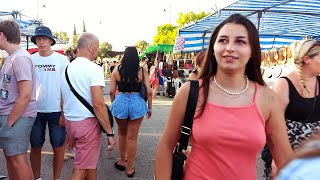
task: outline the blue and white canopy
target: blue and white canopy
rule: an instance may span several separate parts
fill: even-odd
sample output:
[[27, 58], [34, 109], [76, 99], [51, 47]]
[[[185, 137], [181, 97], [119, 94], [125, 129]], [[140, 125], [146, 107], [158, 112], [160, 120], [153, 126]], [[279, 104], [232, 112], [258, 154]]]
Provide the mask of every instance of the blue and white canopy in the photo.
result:
[[320, 36], [320, 0], [240, 0], [208, 16], [193, 24], [180, 29], [179, 30], [179, 36], [183, 37], [185, 41], [182, 53], [189, 52], [196, 52], [207, 48], [210, 37], [213, 30], [217, 25], [232, 14], [239, 13], [246, 16], [255, 24], [259, 31], [261, 47], [263, 49], [269, 49], [273, 47], [279, 48], [283, 45], [288, 45], [296, 40], [300, 40], [304, 37], [309, 36], [318, 40]]
[[[10, 12], [6, 11], [0, 11], [0, 22], [1, 20], [2, 19], [6, 19], [9, 17], [14, 18], [16, 22], [20, 25], [21, 33], [22, 36], [33, 36], [35, 31], [35, 28], [41, 25], [41, 21], [40, 23], [39, 21], [28, 17], [28, 18], [22, 17], [23, 15], [18, 11], [14, 11], [14, 10]], [[1, 18], [2, 16], [3, 18]]]

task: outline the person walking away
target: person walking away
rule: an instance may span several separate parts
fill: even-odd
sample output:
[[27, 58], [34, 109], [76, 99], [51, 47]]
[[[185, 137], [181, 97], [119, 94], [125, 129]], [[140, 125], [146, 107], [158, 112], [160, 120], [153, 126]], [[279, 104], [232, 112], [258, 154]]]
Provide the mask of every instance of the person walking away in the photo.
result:
[[[112, 109], [111, 107], [112, 115], [114, 116], [118, 126], [119, 147], [120, 153], [120, 160], [115, 162], [115, 168], [121, 171], [125, 171], [126, 155], [128, 164], [126, 172], [128, 177], [134, 177], [135, 171], [134, 162], [136, 157], [138, 133], [142, 121], [145, 115], [146, 115], [149, 120], [152, 114], [152, 95], [148, 73], [145, 69], [139, 66], [139, 59], [137, 51], [135, 47], [127, 47], [124, 52], [124, 55], [122, 59], [122, 64], [118, 65], [114, 70], [111, 77], [110, 88], [110, 96], [112, 104]], [[147, 93], [147, 98], [148, 108], [145, 101], [140, 94], [142, 82], [142, 79], [146, 87]], [[119, 92], [116, 97], [115, 94], [117, 87]]]
[[[253, 23], [243, 15], [233, 14], [218, 25], [212, 34], [203, 67], [199, 75], [199, 82], [200, 86], [197, 106], [190, 137], [192, 146], [192, 150], [188, 156], [184, 169], [183, 180], [206, 179], [229, 180], [238, 179], [257, 180], [256, 165], [256, 158], [267, 141], [275, 158], [275, 162], [279, 167], [283, 167], [293, 155], [286, 131], [284, 115], [280, 108], [278, 96], [264, 84], [260, 71], [261, 55], [258, 31]], [[174, 99], [168, 121], [158, 145], [155, 163], [155, 173], [156, 179], [169, 180], [172, 172], [172, 158], [173, 150], [180, 136], [187, 103], [187, 99], [190, 87], [190, 82], [186, 82], [179, 90]]]
[[158, 65], [159, 69], [158, 68], [159, 75], [158, 79], [159, 78], [158, 94], [160, 95], [160, 86], [161, 86], [163, 94], [164, 97], [165, 95], [165, 90], [166, 92], [164, 84], [164, 79], [163, 70], [164, 72], [163, 66], [164, 68], [163, 64], [163, 60], [161, 59]]
[[174, 90], [176, 94], [178, 92], [180, 88], [183, 83], [181, 79], [180, 78], [179, 73], [178, 66], [174, 66], [173, 68], [172, 75], [173, 78], [172, 79], [174, 88], [176, 89]]
[[36, 86], [35, 77], [35, 66], [28, 52], [20, 47], [21, 38], [19, 25], [13, 20], [4, 20], [0, 22], [0, 49], [4, 50], [10, 55], [5, 58], [3, 66], [0, 72], [0, 149], [2, 149], [5, 157], [9, 179], [26, 180], [32, 180], [32, 172], [29, 164], [27, 160], [27, 154], [32, 126], [35, 120], [37, 112], [36, 105], [36, 94], [35, 90]]
[[159, 80], [158, 76], [159, 78], [158, 68], [156, 64], [157, 63], [156, 60], [152, 62], [152, 66], [150, 68], [150, 73], [149, 75], [150, 83], [152, 87], [152, 97], [155, 98], [156, 96], [157, 89], [159, 88]]
[[40, 26], [35, 29], [35, 35], [30, 38], [32, 42], [37, 45], [39, 51], [31, 56], [32, 60], [35, 64], [36, 80], [37, 116], [31, 131], [30, 139], [31, 147], [30, 158], [33, 174], [35, 179], [40, 180], [41, 178], [41, 152], [45, 141], [46, 127], [48, 124], [50, 142], [53, 149], [53, 180], [59, 179], [63, 165], [64, 159], [64, 149], [65, 135], [64, 118], [61, 112], [62, 108], [60, 85], [63, 71], [69, 63], [69, 59], [65, 56], [52, 50], [51, 47], [56, 43], [50, 29], [45, 26]]
[[99, 52], [99, 39], [93, 34], [85, 32], [81, 34], [78, 40], [78, 51], [77, 58], [68, 65], [67, 69], [67, 73], [71, 84], [77, 93], [87, 101], [93, 107], [96, 117], [80, 102], [70, 89], [70, 87], [66, 80], [65, 71], [63, 75], [61, 87], [63, 102], [63, 111], [65, 119], [66, 129], [69, 140], [68, 140], [70, 148], [75, 147], [76, 152], [73, 164], [72, 173], [69, 178], [71, 180], [83, 180], [81, 179], [93, 180], [97, 180], [97, 163], [99, 158], [102, 138], [100, 124], [107, 134], [107, 138], [108, 150], [113, 150], [115, 145], [114, 134], [111, 127], [103, 95], [103, 88], [105, 85], [103, 72], [103, 68], [93, 62], [96, 59]]

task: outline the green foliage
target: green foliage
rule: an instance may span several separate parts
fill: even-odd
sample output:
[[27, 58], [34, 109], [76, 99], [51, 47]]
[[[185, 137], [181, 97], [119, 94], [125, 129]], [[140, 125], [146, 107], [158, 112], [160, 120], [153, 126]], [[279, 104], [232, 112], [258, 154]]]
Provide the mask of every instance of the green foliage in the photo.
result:
[[59, 31], [61, 32], [54, 32], [53, 35], [61, 40], [66, 41], [64, 42], [69, 42], [69, 38], [67, 34], [67, 32]]
[[76, 25], [74, 24], [73, 36], [73, 40], [72, 43], [73, 41], [73, 46], [76, 47], [77, 47], [77, 44], [78, 36], [76, 32]]
[[99, 52], [98, 56], [102, 59], [106, 57], [108, 57], [107, 52], [108, 51], [112, 51], [112, 45], [107, 42], [104, 42], [100, 44], [99, 48], [100, 52]]
[[210, 12], [201, 12], [196, 14], [193, 12], [190, 11], [185, 14], [184, 14], [180, 12], [178, 16], [179, 16], [179, 17], [177, 21], [178, 25], [180, 26], [178, 27], [184, 27], [186, 25], [190, 24], [190, 23], [198, 21], [207, 16], [210, 15]]
[[174, 44], [175, 38], [177, 34], [178, 27], [170, 24], [165, 24], [161, 26], [158, 26], [157, 30], [157, 34], [154, 37], [154, 44]]
[[87, 32], [86, 31], [85, 21], [83, 19], [83, 32]]
[[144, 40], [137, 42], [135, 45], [138, 51], [138, 54], [140, 51], [140, 53], [146, 50], [146, 49], [149, 45], [149, 43]]
[[74, 27], [73, 34], [74, 36], [77, 35], [76, 30], [76, 25], [74, 23]]
[[77, 47], [77, 45], [78, 35], [73, 35], [73, 46], [76, 47]]

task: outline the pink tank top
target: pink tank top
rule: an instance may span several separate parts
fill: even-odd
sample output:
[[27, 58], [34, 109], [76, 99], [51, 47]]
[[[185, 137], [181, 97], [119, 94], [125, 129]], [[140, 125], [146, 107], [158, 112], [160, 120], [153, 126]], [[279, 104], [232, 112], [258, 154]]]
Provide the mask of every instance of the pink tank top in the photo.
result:
[[265, 127], [265, 121], [256, 104], [256, 96], [258, 89], [258, 84], [255, 84], [255, 91], [253, 101], [251, 104], [239, 107], [227, 107], [210, 103], [206, 104], [205, 109], [202, 116], [194, 120], [191, 139], [192, 145], [192, 150], [188, 157], [185, 167], [185, 171], [184, 180], [203, 180], [207, 179], [214, 180], [233, 180], [238, 179], [253, 180], [257, 180], [256, 171], [256, 159], [266, 142]]

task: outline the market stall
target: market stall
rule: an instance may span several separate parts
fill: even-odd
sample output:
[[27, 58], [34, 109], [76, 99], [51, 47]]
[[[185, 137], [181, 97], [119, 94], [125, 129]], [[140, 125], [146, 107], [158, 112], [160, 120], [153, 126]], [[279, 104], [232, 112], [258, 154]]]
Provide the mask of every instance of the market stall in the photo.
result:
[[[41, 22], [35, 19], [32, 19], [29, 17], [22, 15], [20, 11], [16, 11], [14, 10], [12, 11], [0, 11], [0, 21], [3, 19], [13, 18], [20, 25], [21, 33], [21, 41], [20, 45], [23, 49], [24, 48], [30, 52], [31, 54], [38, 51], [37, 46], [32, 43], [30, 43], [30, 37], [34, 35], [36, 26], [37, 27], [43, 25]], [[58, 38], [54, 37], [57, 43], [53, 46], [53, 50], [63, 54], [64, 52], [63, 48], [64, 48], [66, 44], [67, 43], [62, 41]]]
[[183, 45], [178, 45], [176, 50], [180, 50], [182, 53], [191, 52], [197, 52], [206, 49], [213, 29], [222, 21], [232, 14], [239, 13], [248, 17], [256, 26], [259, 31], [260, 37], [261, 49], [279, 48], [283, 45], [287, 46], [296, 40], [300, 40], [304, 37], [309, 36], [313, 38], [319, 38], [320, 34], [319, 28], [320, 18], [320, 0], [272, 0], [268, 1], [262, 0], [240, 0], [206, 17], [191, 25], [179, 29], [178, 36], [183, 43]]

